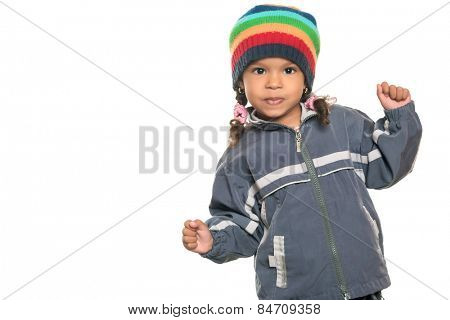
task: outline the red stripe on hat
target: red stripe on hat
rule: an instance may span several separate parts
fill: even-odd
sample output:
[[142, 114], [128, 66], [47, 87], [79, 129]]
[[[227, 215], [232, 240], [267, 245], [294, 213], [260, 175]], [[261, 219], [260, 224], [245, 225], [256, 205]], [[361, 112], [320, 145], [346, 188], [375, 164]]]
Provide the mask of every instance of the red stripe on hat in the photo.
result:
[[282, 44], [291, 46], [295, 48], [301, 52], [305, 55], [310, 66], [311, 71], [314, 77], [315, 71], [315, 64], [313, 56], [311, 51], [309, 47], [299, 38], [286, 33], [278, 32], [266, 32], [262, 33], [256, 34], [247, 38], [240, 43], [235, 50], [232, 57], [232, 70], [234, 71], [235, 66], [241, 57], [247, 50], [256, 46], [268, 44]]

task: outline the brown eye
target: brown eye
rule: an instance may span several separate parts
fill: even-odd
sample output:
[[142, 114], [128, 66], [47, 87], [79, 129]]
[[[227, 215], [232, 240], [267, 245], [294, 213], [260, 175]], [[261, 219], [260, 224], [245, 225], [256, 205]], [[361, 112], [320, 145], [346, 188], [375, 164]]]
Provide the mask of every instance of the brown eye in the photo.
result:
[[[255, 71], [260, 70], [264, 71], [264, 69], [262, 68], [257, 67], [259, 68], [254, 68], [252, 72], [253, 73], [255, 73]], [[263, 74], [261, 73], [256, 73], [259, 74]]]
[[290, 74], [291, 74], [295, 72], [295, 68], [291, 67], [289, 67], [284, 70], [288, 70], [292, 71], [287, 73]]

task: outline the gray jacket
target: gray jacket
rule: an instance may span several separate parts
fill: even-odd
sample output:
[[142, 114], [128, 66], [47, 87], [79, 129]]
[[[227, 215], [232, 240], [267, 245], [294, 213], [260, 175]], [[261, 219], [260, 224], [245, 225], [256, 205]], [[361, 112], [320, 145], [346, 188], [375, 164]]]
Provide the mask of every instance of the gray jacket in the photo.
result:
[[212, 216], [206, 222], [213, 236], [213, 248], [201, 256], [217, 263], [229, 262], [238, 258], [254, 256], [256, 291], [259, 299], [344, 299], [360, 297], [387, 288], [391, 284], [384, 257], [383, 238], [379, 217], [367, 189], [383, 189], [391, 187], [412, 171], [422, 136], [422, 126], [415, 109], [414, 101], [394, 110], [384, 110], [385, 116], [375, 122], [362, 111], [334, 103], [329, 115], [330, 125], [322, 126], [318, 121], [316, 111], [306, 109], [302, 102], [302, 117], [299, 131], [277, 123], [257, 118], [254, 107], [249, 106], [251, 127], [245, 130], [237, 146], [225, 150], [217, 165], [209, 209]]

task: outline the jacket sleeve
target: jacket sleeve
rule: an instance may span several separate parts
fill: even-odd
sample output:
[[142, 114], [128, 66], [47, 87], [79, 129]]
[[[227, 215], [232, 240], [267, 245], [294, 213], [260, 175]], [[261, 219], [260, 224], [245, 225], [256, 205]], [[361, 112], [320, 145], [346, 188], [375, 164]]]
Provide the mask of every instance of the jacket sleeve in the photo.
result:
[[395, 184], [413, 170], [421, 139], [422, 133], [422, 125], [416, 112], [414, 101], [411, 101], [405, 105], [395, 109], [388, 110], [384, 109], [385, 117], [378, 119], [375, 124], [366, 114], [360, 112], [363, 116], [362, 133], [362, 137], [360, 145], [360, 151], [366, 187], [374, 189], [383, 189], [388, 188]]
[[243, 257], [249, 257], [255, 254], [263, 233], [264, 229], [260, 221], [260, 208], [258, 203], [255, 198], [252, 186], [253, 177], [249, 174], [242, 174], [242, 168], [238, 169], [225, 158], [224, 162], [219, 161], [213, 184], [212, 197], [209, 207], [209, 210], [212, 217], [205, 221], [213, 237], [213, 247], [209, 252], [199, 255], [219, 264], [237, 259]]

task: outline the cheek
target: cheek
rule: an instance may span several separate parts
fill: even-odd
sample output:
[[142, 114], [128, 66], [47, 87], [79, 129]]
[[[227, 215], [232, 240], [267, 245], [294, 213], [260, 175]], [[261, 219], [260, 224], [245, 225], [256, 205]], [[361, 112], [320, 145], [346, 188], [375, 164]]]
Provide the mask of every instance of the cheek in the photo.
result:
[[296, 86], [289, 87], [287, 91], [288, 94], [290, 98], [297, 100], [299, 100], [301, 98], [302, 92], [303, 87], [299, 87], [298, 85], [294, 85]]
[[246, 87], [249, 92], [252, 91], [257, 91], [262, 89], [260, 88], [264, 88], [265, 84], [265, 80], [264, 82], [263, 77], [252, 77], [251, 80], [247, 81], [247, 83], [245, 83]]
[[304, 83], [300, 77], [292, 79], [290, 79], [285, 84], [285, 89], [288, 94], [293, 97], [299, 97], [300, 99], [303, 90], [304, 84]]
[[257, 83], [253, 82], [250, 84], [249, 84], [245, 87], [246, 89], [246, 95], [249, 100], [252, 99], [257, 99], [264, 91], [264, 87], [260, 88], [262, 87]]

